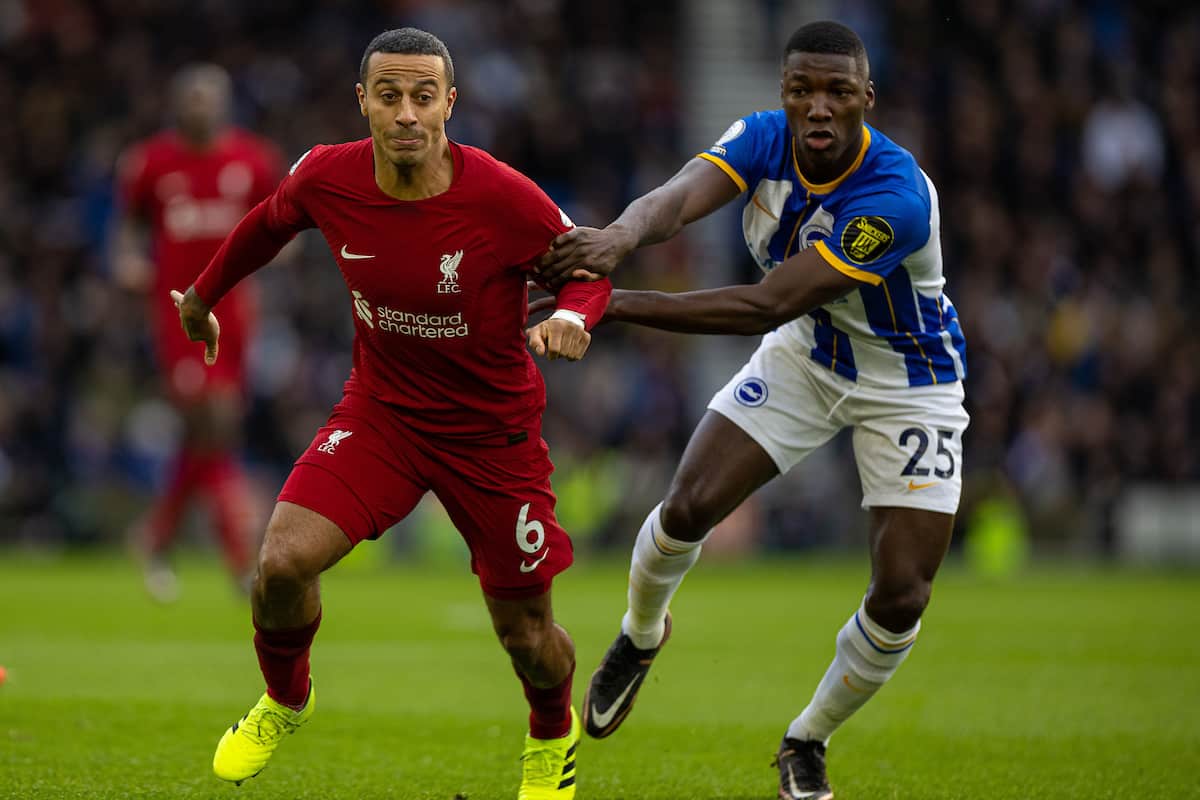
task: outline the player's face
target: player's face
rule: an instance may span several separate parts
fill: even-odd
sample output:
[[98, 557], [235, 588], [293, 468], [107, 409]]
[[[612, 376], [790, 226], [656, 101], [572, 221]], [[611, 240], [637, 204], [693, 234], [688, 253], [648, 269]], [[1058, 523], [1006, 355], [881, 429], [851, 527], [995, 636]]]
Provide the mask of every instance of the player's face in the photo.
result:
[[358, 83], [356, 87], [361, 112], [368, 120], [377, 151], [397, 167], [410, 169], [425, 163], [430, 153], [439, 152], [445, 138], [445, 122], [450, 118], [457, 90], [447, 86], [443, 60], [440, 56], [373, 53], [369, 59], [366, 84]]
[[188, 137], [201, 141], [211, 138], [225, 122], [228, 112], [229, 98], [223, 87], [214, 82], [198, 80], [191, 83], [181, 90], [175, 98], [178, 125]]
[[802, 165], [818, 169], [830, 167], [855, 158], [857, 153], [848, 154], [849, 148], [858, 146], [865, 111], [873, 107], [875, 96], [873, 86], [854, 57], [844, 55], [791, 52], [784, 64], [780, 92], [791, 131], [797, 141], [797, 155]]

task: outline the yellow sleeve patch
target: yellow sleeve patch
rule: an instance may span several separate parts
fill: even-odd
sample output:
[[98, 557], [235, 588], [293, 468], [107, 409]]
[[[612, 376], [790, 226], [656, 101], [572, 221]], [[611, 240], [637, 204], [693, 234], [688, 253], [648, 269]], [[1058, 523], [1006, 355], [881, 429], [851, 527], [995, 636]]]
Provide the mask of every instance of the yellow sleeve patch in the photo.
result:
[[896, 236], [890, 224], [884, 218], [876, 216], [859, 216], [852, 219], [843, 230], [841, 241], [841, 248], [846, 257], [857, 264], [864, 264], [878, 259], [889, 250]]

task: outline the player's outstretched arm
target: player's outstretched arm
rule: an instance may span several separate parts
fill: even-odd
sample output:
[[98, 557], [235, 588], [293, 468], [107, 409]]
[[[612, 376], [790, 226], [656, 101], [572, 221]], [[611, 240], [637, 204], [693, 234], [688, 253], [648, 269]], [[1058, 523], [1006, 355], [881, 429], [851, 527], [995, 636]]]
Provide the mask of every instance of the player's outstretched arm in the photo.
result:
[[[611, 282], [606, 278], [595, 282], [570, 282], [559, 290], [552, 297], [544, 298], [546, 310], [555, 309], [554, 315], [541, 323], [530, 326], [526, 332], [530, 348], [538, 355], [543, 355], [552, 360], [561, 356], [573, 361], [580, 359], [585, 354], [591, 339], [588, 330], [602, 319], [612, 292]], [[531, 287], [537, 287], [537, 283], [531, 282]]]
[[218, 352], [218, 343], [220, 332], [219, 322], [208, 305], [203, 302], [193, 287], [189, 287], [185, 294], [171, 289], [170, 295], [179, 312], [181, 324], [189, 340], [203, 342], [205, 346], [205, 363], [210, 366], [216, 363]]
[[761, 283], [679, 293], [615, 290], [605, 315], [605, 321], [622, 321], [670, 331], [709, 334], [760, 335], [840, 297], [862, 285], [859, 281], [832, 267], [815, 248], [810, 247], [774, 268]]
[[611, 273], [618, 263], [638, 247], [664, 241], [674, 236], [687, 224], [714, 211], [739, 195], [741, 189], [720, 168], [703, 159], [693, 159], [664, 184], [632, 202], [615, 221], [603, 229], [576, 227], [558, 236], [539, 263], [539, 279], [548, 286], [556, 287], [571, 279], [596, 280]]

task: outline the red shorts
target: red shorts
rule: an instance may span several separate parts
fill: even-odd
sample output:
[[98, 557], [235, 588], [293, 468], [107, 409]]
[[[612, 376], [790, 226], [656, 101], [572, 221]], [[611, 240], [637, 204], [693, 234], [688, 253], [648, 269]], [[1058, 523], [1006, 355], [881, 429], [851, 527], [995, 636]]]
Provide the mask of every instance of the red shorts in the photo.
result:
[[472, 569], [486, 594], [499, 599], [518, 599], [542, 594], [549, 589], [553, 577], [573, 563], [573, 545], [554, 515], [556, 500], [549, 481], [553, 468], [546, 443], [537, 435], [508, 446], [468, 448], [441, 444], [405, 425], [395, 410], [368, 397], [358, 394], [345, 396], [294, 467], [277, 499], [310, 509], [336, 524], [353, 544], [378, 536], [409, 514], [427, 491], [435, 493], [470, 549]]

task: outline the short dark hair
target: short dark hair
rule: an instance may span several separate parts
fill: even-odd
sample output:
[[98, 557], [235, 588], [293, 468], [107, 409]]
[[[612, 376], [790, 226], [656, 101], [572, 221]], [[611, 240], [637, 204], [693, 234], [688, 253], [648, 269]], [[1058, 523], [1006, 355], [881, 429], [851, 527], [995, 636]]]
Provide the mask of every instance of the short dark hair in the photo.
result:
[[850, 28], [834, 21], [819, 21], [804, 25], [795, 31], [788, 40], [783, 56], [784, 61], [792, 52], [844, 55], [852, 56], [865, 76], [869, 76], [869, 62], [865, 46], [860, 37]]
[[440, 56], [444, 63], [444, 71], [448, 82], [447, 87], [454, 87], [454, 67], [448, 48], [438, 37], [425, 31], [410, 27], [385, 31], [373, 38], [366, 48], [360, 64], [360, 80], [365, 84], [370, 56], [375, 53], [386, 53], [412, 55], [427, 55]]

